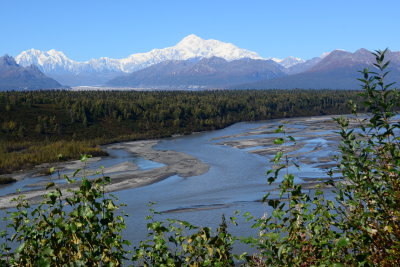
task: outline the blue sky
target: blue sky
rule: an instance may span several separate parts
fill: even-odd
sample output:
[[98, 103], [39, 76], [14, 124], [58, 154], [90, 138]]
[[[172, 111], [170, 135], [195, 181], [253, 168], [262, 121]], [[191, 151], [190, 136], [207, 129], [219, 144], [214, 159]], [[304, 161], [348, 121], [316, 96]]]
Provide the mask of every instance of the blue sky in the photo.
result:
[[308, 59], [337, 48], [352, 51], [362, 47], [371, 50], [389, 48], [396, 51], [400, 50], [400, 21], [399, 16], [400, 0], [382, 0], [378, 1], [362, 0], [266, 0], [262, 1], [208, 0], [195, 1], [185, 0], [149, 0], [145, 1], [125, 0], [54, 0], [50, 1], [38, 0], [1, 0], [0, 5], [0, 41], [0, 54], [18, 55], [21, 51], [31, 48], [43, 50], [56, 49], [64, 52], [69, 58], [80, 61], [101, 57], [122, 58], [134, 53], [149, 51], [154, 48], [162, 48], [174, 45], [187, 35], [193, 33], [205, 39], [218, 39], [257, 52], [264, 57], [285, 57], [290, 55]]

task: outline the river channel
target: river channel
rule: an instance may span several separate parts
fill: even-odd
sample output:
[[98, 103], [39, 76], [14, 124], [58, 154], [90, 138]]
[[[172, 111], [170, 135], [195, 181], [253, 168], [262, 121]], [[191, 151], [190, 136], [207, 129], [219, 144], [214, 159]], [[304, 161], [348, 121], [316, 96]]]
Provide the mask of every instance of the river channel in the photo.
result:
[[[160, 219], [173, 218], [186, 220], [196, 225], [217, 227], [223, 213], [228, 218], [238, 210], [243, 213], [248, 211], [257, 216], [262, 216], [269, 209], [259, 201], [268, 192], [272, 192], [272, 198], [276, 190], [277, 184], [267, 185], [266, 171], [272, 167], [271, 160], [277, 151], [277, 145], [272, 144], [274, 139], [283, 135], [274, 131], [278, 126], [284, 123], [288, 133], [296, 139], [296, 143], [287, 143], [286, 153], [300, 165], [300, 170], [292, 166], [288, 170], [295, 175], [295, 183], [313, 184], [317, 179], [324, 179], [328, 177], [327, 172], [335, 163], [333, 158], [337, 153], [338, 136], [336, 132], [338, 128], [331, 117], [326, 117], [298, 118], [257, 122], [247, 122], [237, 123], [221, 130], [197, 133], [191, 135], [174, 137], [161, 140], [152, 148], [156, 150], [184, 152], [209, 166], [209, 170], [200, 175], [188, 177], [182, 177], [174, 175], [145, 186], [117, 191], [112, 193], [119, 198], [119, 201], [128, 205], [124, 209], [130, 216], [126, 218], [127, 228], [123, 237], [132, 241], [134, 245], [146, 238], [146, 225], [145, 216], [149, 214], [148, 202], [156, 202], [153, 208], [162, 213], [156, 217]], [[149, 170], [164, 167], [162, 163], [152, 160], [141, 158], [124, 149], [117, 149], [115, 144], [104, 147], [111, 155], [93, 163], [89, 168], [97, 168], [102, 165], [107, 167], [126, 162], [132, 162], [141, 170]], [[0, 197], [14, 192], [18, 188], [25, 190], [31, 190], [32, 184], [49, 179], [43, 176], [23, 179], [12, 185], [0, 188]], [[230, 225], [229, 230], [236, 235], [245, 236], [252, 233], [248, 224], [240, 220], [239, 226]]]

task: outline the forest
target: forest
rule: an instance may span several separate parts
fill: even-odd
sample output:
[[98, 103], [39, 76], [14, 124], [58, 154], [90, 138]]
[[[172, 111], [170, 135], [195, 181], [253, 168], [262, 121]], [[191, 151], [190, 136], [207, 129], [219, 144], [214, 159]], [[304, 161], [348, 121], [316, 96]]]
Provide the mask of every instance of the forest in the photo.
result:
[[[248, 266], [400, 266], [400, 179], [400, 144], [398, 114], [400, 95], [393, 85], [385, 83], [388, 63], [384, 59], [385, 51], [377, 50], [375, 54], [377, 71], [363, 70], [359, 80], [363, 85], [362, 93], [348, 91], [253, 91], [180, 93], [176, 92], [110, 92], [97, 94], [93, 92], [11, 92], [2, 94], [2, 135], [8, 144], [21, 144], [19, 151], [5, 151], [3, 155], [23, 152], [44, 137], [49, 147], [68, 140], [77, 146], [85, 143], [85, 129], [106, 129], [89, 135], [99, 144], [126, 137], [149, 138], [176, 133], [185, 133], [195, 130], [213, 129], [238, 120], [268, 119], [282, 117], [350, 112], [351, 116], [336, 117], [337, 133], [340, 137], [339, 154], [336, 167], [327, 172], [332, 178], [310, 190], [297, 183], [288, 168], [296, 162], [284, 148], [297, 140], [286, 133], [284, 123], [274, 131], [279, 135], [273, 142], [279, 149], [271, 160], [272, 166], [266, 173], [268, 184], [275, 185], [279, 195], [278, 199], [267, 190], [261, 201], [270, 208], [262, 217], [236, 213], [227, 219], [223, 215], [218, 228], [214, 230], [207, 226], [199, 226], [177, 219], [159, 219], [159, 213], [150, 205], [150, 215], [146, 216], [147, 224], [147, 239], [134, 245], [121, 234], [126, 228], [124, 206], [114, 195], [106, 193], [105, 188], [112, 180], [99, 171], [98, 177], [90, 178], [80, 168], [69, 177], [65, 175], [66, 183], [78, 185], [74, 190], [63, 191], [52, 181], [46, 187], [47, 192], [40, 203], [32, 207], [22, 194], [15, 197], [16, 209], [6, 211], [6, 229], [0, 232], [0, 266]], [[238, 224], [237, 216], [244, 216], [257, 232], [256, 236], [238, 237], [231, 234], [227, 228]], [[233, 252], [234, 245], [239, 243], [251, 244], [256, 250], [255, 254], [241, 250], [239, 255]], [[138, 125], [146, 127], [146, 123], [161, 127], [156, 131], [136, 130]], [[126, 130], [125, 135], [111, 134], [116, 124]], [[25, 111], [10, 113], [19, 104]], [[341, 172], [341, 178], [334, 179], [332, 172]], [[345, 104], [348, 100], [354, 100], [348, 111]], [[86, 162], [89, 156], [83, 155], [81, 161]], [[164, 114], [167, 124], [160, 120]], [[189, 102], [192, 108], [184, 109]], [[37, 119], [31, 123], [30, 116]]]
[[174, 134], [188, 134], [200, 131], [219, 129], [241, 121], [265, 120], [289, 117], [337, 114], [348, 114], [352, 110], [346, 103], [350, 100], [360, 104], [359, 91], [334, 90], [242, 90], [196, 91], [185, 92], [181, 91], [81, 91], [51, 90], [47, 91], [0, 92], [0, 174], [9, 173], [16, 170], [25, 169], [44, 162], [54, 162], [60, 154], [64, 160], [79, 158], [81, 154], [89, 154], [96, 156], [107, 154], [100, 149], [100, 145], [120, 141], [168, 137]]

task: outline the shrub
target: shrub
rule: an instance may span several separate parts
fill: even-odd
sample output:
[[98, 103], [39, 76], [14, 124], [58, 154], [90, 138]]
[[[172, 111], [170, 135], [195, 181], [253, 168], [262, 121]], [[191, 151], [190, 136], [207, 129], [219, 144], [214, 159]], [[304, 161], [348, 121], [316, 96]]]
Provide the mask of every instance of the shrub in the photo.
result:
[[[129, 242], [121, 238], [121, 231], [125, 228], [124, 213], [116, 214], [121, 205], [117, 205], [113, 196], [104, 193], [104, 186], [110, 182], [110, 178], [100, 174], [98, 178], [89, 180], [84, 173], [80, 181], [74, 178], [82, 171], [78, 169], [71, 178], [64, 176], [68, 183], [80, 183], [79, 188], [75, 190], [62, 191], [53, 183], [48, 184], [46, 189], [53, 188], [56, 189], [46, 194], [44, 200], [35, 208], [31, 207], [21, 194], [13, 200], [18, 202], [16, 211], [9, 211], [7, 228], [12, 230], [12, 236], [7, 235], [7, 231], [2, 231], [2, 237], [7, 241], [2, 244], [3, 255], [8, 255], [2, 258], [3, 264], [17, 266], [120, 266], [127, 255], [125, 247]], [[7, 242], [19, 244], [18, 248], [13, 251], [7, 246]], [[88, 157], [83, 155], [82, 161], [86, 161]]]
[[342, 158], [340, 164], [340, 168], [347, 182], [340, 185], [337, 192], [337, 201], [341, 204], [336, 211], [346, 219], [341, 226], [342, 231], [348, 236], [354, 256], [360, 261], [365, 261], [374, 265], [387, 266], [400, 266], [400, 260], [400, 160], [400, 139], [399, 134], [400, 126], [398, 119], [394, 117], [399, 107], [399, 98], [398, 91], [391, 88], [393, 84], [384, 84], [384, 78], [389, 73], [387, 69], [389, 62], [384, 62], [385, 50], [374, 53], [376, 60], [375, 66], [377, 70], [373, 72], [367, 69], [363, 71], [363, 78], [359, 79], [363, 84], [365, 104], [371, 112], [366, 119], [353, 112], [358, 123], [358, 130], [349, 129], [349, 120], [341, 118], [337, 120], [341, 129], [340, 134], [342, 138], [341, 150]]
[[[341, 155], [338, 167], [344, 178], [340, 183], [330, 181], [329, 185], [334, 186], [335, 202], [325, 198], [323, 192], [318, 189], [310, 193], [303, 192], [301, 185], [294, 184], [294, 176], [287, 172], [279, 186], [281, 196], [288, 194], [288, 200], [270, 199], [270, 195], [265, 195], [265, 200], [272, 209], [272, 213], [258, 220], [254, 226], [260, 229], [260, 239], [247, 239], [246, 241], [255, 244], [259, 250], [258, 254], [248, 258], [250, 265], [285, 266], [333, 265], [337, 264], [356, 265], [400, 266], [400, 182], [399, 178], [400, 168], [400, 149], [399, 136], [400, 124], [394, 118], [399, 105], [398, 91], [390, 88], [393, 84], [385, 85], [384, 81], [389, 63], [384, 61], [385, 51], [374, 52], [376, 59], [374, 66], [377, 71], [364, 70], [362, 80], [366, 107], [371, 113], [362, 115], [357, 114], [355, 104], [353, 108], [353, 118], [357, 123], [357, 128], [350, 128], [349, 118], [343, 117], [336, 119], [340, 129], [341, 140], [340, 149]], [[268, 172], [270, 184], [280, 178], [279, 173], [284, 169], [288, 170], [289, 160], [281, 150], [274, 158], [275, 167]], [[284, 132], [283, 137], [276, 139], [275, 143], [282, 145], [295, 140], [291, 137], [285, 135], [283, 125], [276, 132]]]
[[209, 227], [197, 227], [185, 221], [175, 220], [168, 219], [168, 224], [154, 219], [154, 210], [152, 210], [152, 215], [148, 216], [149, 223], [147, 225], [149, 231], [148, 235], [149, 239], [141, 242], [139, 247], [135, 251], [133, 258], [134, 266], [229, 266], [234, 266], [233, 255], [231, 251], [235, 238], [227, 232], [227, 226], [224, 215], [222, 221], [215, 234]]
[[[254, 266], [368, 265], [387, 266], [400, 266], [400, 136], [400, 125], [394, 116], [399, 106], [399, 96], [396, 90], [391, 89], [392, 84], [385, 85], [384, 81], [389, 63], [384, 61], [385, 51], [376, 51], [376, 72], [365, 69], [360, 80], [363, 84], [365, 104], [371, 113], [359, 116], [356, 112], [357, 107], [353, 105], [354, 120], [359, 123], [356, 128], [350, 128], [349, 118], [336, 118], [342, 140], [340, 147], [341, 155], [338, 166], [344, 178], [339, 182], [330, 181], [329, 185], [334, 186], [335, 201], [326, 198], [323, 191], [319, 189], [306, 193], [300, 185], [294, 183], [294, 176], [288, 172], [289, 165], [294, 163], [284, 153], [284, 149], [276, 154], [273, 160], [275, 165], [268, 173], [268, 182], [273, 183], [282, 178], [279, 184], [280, 197], [273, 199], [268, 193], [263, 199], [271, 208], [271, 212], [256, 221], [253, 227], [259, 229], [260, 237], [243, 239], [257, 247], [258, 254], [246, 257], [247, 265]], [[16, 211], [9, 211], [7, 230], [0, 232], [4, 240], [0, 248], [3, 256], [0, 260], [1, 265], [27, 266], [119, 266], [128, 262], [129, 251], [125, 247], [131, 244], [120, 236], [125, 227], [124, 214], [118, 210], [123, 204], [118, 205], [112, 195], [105, 194], [105, 187], [111, 180], [99, 172], [99, 177], [89, 180], [84, 171], [81, 181], [74, 178], [82, 171], [77, 169], [72, 178], [64, 177], [70, 183], [80, 183], [77, 190], [62, 191], [52, 182], [46, 188], [54, 188], [37, 207], [31, 207], [21, 195], [14, 200], [18, 202]], [[149, 239], [141, 242], [130, 259], [133, 265], [156, 266], [234, 266], [232, 246], [236, 239], [228, 233], [225, 217], [216, 232], [207, 227], [198, 227], [184, 221], [174, 220], [156, 221], [153, 212], [148, 218]], [[280, 126], [276, 131], [284, 135], [274, 141], [285, 148], [288, 143], [295, 142], [294, 138], [286, 135], [284, 127]], [[14, 251], [7, 245], [13, 242], [20, 245]], [[81, 161], [86, 161], [88, 157], [84, 156]], [[279, 174], [286, 169], [284, 176]], [[13, 235], [7, 234], [10, 228]]]

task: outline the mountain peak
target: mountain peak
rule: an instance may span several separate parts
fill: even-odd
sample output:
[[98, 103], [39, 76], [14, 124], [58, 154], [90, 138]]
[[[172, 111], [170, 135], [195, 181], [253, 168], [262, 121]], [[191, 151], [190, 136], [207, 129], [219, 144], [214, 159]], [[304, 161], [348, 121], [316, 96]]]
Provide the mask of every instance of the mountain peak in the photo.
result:
[[46, 53], [52, 56], [57, 56], [66, 57], [64, 53], [60, 51], [54, 50], [56, 49], [50, 49], [52, 50], [48, 50]]
[[194, 34], [189, 34], [191, 35], [188, 35], [181, 40], [177, 45], [184, 43], [183, 44], [189, 43], [193, 43], [205, 41], [205, 40]]
[[211, 39], [206, 40], [201, 38], [194, 34], [190, 34], [181, 40], [176, 46], [172, 47], [166, 49], [174, 50], [176, 54], [180, 55], [180, 60], [184, 60], [195, 57], [206, 58], [215, 57], [219, 57], [229, 61], [243, 58], [262, 59], [257, 53], [244, 49], [238, 47], [231, 43], [228, 43], [217, 40]]
[[288, 68], [297, 65], [297, 64], [305, 62], [306, 61], [302, 59], [297, 57], [291, 56], [289, 56], [283, 59], [277, 58], [271, 58], [271, 60], [272, 60], [279, 64], [285, 68]]
[[325, 52], [320, 55], [319, 58], [323, 59], [324, 58], [328, 56], [332, 53], [338, 53], [347, 52], [346, 50], [342, 49], [335, 49], [329, 52]]
[[41, 54], [42, 52], [43, 51], [36, 49], [33, 48], [29, 49], [23, 52], [23, 53], [27, 53], [35, 55]]
[[58, 82], [44, 75], [35, 65], [31, 65], [27, 67], [24, 67], [17, 64], [13, 57], [5, 55], [4, 57], [0, 57], [0, 91], [9, 90], [41, 89], [58, 88], [62, 87]]
[[[154, 49], [149, 52], [145, 53], [132, 54], [126, 58], [119, 59], [115, 59], [104, 57], [83, 62], [79, 62], [69, 59], [63, 52], [52, 49], [46, 52], [34, 49], [27, 50], [23, 52], [16, 57], [16, 62], [23, 66], [28, 66], [34, 64], [38, 66], [40, 70], [51, 76], [59, 78], [60, 75], [73, 74], [72, 78], [81, 74], [84, 76], [88, 73], [99, 73], [106, 78], [103, 74], [108, 73], [116, 74], [117, 73], [127, 73], [139, 70], [152, 65], [168, 60], [186, 60], [192, 58], [202, 58], [219, 57], [229, 61], [245, 58], [262, 59], [257, 53], [244, 49], [238, 47], [233, 44], [211, 39], [205, 40], [194, 34], [190, 34], [184, 38], [174, 46], [161, 49]], [[75, 85], [77, 81], [67, 80], [61, 80], [62, 83]], [[106, 82], [100, 79], [96, 84]], [[78, 85], [91, 85], [89, 84], [77, 84]]]
[[0, 66], [18, 66], [18, 65], [13, 57], [10, 56], [6, 54], [2, 57], [0, 57]]
[[371, 52], [364, 48], [362, 48], [357, 50], [353, 53], [355, 54], [370, 55], [371, 53]]

